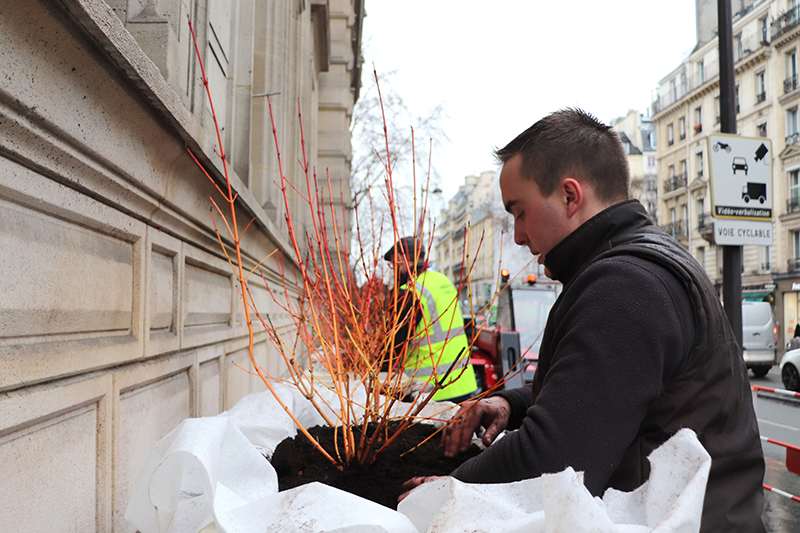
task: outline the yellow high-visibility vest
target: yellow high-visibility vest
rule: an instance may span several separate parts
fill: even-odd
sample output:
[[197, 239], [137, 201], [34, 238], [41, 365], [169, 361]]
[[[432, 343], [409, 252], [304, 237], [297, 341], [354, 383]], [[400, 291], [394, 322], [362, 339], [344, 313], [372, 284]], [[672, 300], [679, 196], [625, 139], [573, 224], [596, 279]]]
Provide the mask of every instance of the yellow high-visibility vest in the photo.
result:
[[412, 338], [404, 368], [405, 373], [425, 382], [442, 382], [446, 386], [434, 394], [433, 400], [445, 400], [474, 392], [477, 388], [475, 375], [470, 363], [470, 354], [469, 343], [465, 334], [462, 314], [458, 305], [456, 289], [446, 276], [438, 272], [427, 270], [418, 276], [413, 287], [423, 311]]

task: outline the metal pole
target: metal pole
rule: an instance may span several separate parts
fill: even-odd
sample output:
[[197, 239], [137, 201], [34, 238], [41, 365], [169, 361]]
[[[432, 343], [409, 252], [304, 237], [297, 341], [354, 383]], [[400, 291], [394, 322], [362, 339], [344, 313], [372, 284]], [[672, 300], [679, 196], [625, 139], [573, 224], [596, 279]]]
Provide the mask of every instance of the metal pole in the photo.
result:
[[[732, 18], [731, 0], [718, 0], [718, 41], [720, 72], [720, 133], [736, 134], [735, 85], [733, 59]], [[725, 310], [738, 344], [742, 347], [741, 284], [742, 260], [742, 246], [723, 246], [723, 281], [722, 294]]]

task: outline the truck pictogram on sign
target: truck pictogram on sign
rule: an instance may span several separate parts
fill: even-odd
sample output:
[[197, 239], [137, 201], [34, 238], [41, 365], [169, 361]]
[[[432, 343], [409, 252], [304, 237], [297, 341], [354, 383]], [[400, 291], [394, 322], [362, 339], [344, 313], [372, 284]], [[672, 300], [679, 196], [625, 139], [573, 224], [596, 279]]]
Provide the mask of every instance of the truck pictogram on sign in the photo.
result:
[[749, 182], [743, 187], [742, 194], [742, 198], [746, 204], [751, 200], [758, 200], [762, 205], [766, 200], [767, 191], [765, 183], [755, 183]]

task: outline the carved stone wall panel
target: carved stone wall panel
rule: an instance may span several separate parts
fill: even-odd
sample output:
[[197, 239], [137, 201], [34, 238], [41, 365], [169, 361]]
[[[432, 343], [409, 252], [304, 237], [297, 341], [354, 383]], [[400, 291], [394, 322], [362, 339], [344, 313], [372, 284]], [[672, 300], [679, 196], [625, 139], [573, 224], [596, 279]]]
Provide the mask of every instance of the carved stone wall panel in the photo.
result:
[[7, 274], [2, 283], [14, 288], [16, 306], [0, 310], [0, 321], [3, 337], [63, 334], [130, 334], [132, 327], [134, 256], [133, 244], [11, 203], [0, 200], [0, 249], [15, 252], [7, 255], [4, 261], [16, 262], [16, 268], [3, 269]]
[[184, 253], [182, 304], [183, 327], [181, 345], [184, 349], [205, 344], [234, 336], [233, 321], [233, 306], [239, 303], [234, 299], [239, 297], [234, 290], [234, 279], [228, 263], [184, 243], [183, 247]]
[[145, 352], [147, 356], [177, 351], [180, 347], [181, 313], [181, 295], [182, 285], [181, 280], [183, 260], [181, 241], [153, 227], [148, 227], [147, 236], [147, 285], [145, 334]]
[[145, 226], [120, 212], [0, 156], [0, 247], [5, 251], [0, 256], [0, 293], [0, 356], [4, 370], [0, 375], [0, 390], [97, 369], [142, 356], [143, 255]]
[[250, 380], [248, 374], [242, 369], [250, 368], [251, 364], [247, 349], [243, 349], [227, 354], [225, 360], [225, 385], [224, 410], [232, 408], [239, 400], [250, 392]]
[[[4, 465], [0, 493], [0, 522], [4, 531], [109, 531], [111, 514], [111, 408], [112, 380], [108, 373], [86, 379], [70, 380], [6, 394], [0, 400], [0, 464]], [[26, 468], [18, 468], [19, 464], [27, 464]]]
[[113, 522], [115, 533], [136, 531], [124, 518], [124, 513], [144, 462], [155, 443], [177, 426], [183, 419], [196, 415], [196, 353], [190, 352], [158, 361], [131, 366], [115, 374], [115, 388], [118, 392], [118, 405], [116, 410], [115, 469]]
[[217, 358], [206, 362], [199, 365], [198, 380], [198, 416], [213, 416], [220, 414], [222, 406], [221, 359]]

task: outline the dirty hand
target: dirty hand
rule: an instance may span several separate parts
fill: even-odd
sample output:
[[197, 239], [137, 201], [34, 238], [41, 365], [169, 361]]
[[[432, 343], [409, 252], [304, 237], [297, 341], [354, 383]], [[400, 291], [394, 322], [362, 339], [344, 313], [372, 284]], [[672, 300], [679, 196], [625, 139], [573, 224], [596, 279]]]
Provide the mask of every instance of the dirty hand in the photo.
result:
[[446, 477], [448, 476], [427, 476], [423, 477], [414, 477], [403, 483], [402, 488], [405, 492], [401, 494], [398, 498], [398, 502], [399, 502], [406, 498], [412, 490], [422, 484]]
[[510, 414], [510, 405], [504, 398], [497, 396], [493, 397], [464, 403], [451, 422], [445, 427], [442, 440], [445, 457], [453, 457], [467, 450], [471, 443], [472, 436], [476, 429], [481, 426], [487, 429], [482, 437], [483, 445], [489, 446], [502, 431], [507, 427]]

